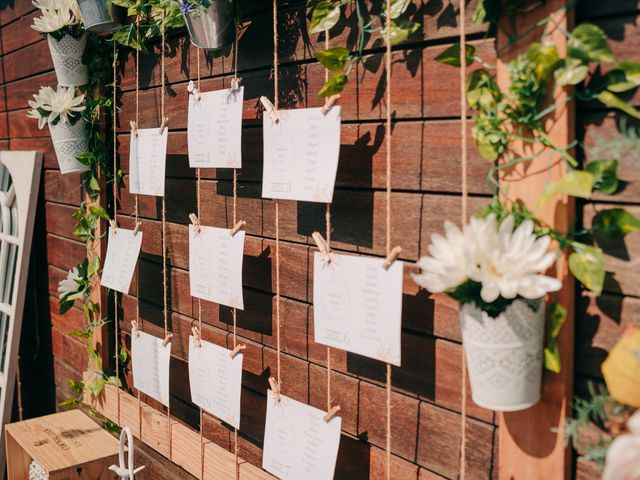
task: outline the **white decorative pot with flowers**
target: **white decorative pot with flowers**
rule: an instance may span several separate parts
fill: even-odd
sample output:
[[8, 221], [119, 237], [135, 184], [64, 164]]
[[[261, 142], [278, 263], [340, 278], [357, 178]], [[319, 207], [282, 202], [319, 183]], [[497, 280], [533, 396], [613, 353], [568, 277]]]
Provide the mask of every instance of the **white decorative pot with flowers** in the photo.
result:
[[556, 253], [548, 251], [552, 240], [548, 235], [536, 236], [531, 219], [515, 225], [514, 217], [510, 215], [499, 222], [493, 213], [483, 218], [473, 218], [462, 230], [449, 221], [445, 222], [445, 236], [434, 234], [428, 249], [430, 255], [419, 259], [420, 274], [414, 274], [414, 281], [432, 293], [444, 292], [460, 302], [460, 319], [464, 351], [468, 369], [473, 401], [482, 407], [498, 411], [513, 411], [526, 409], [539, 402], [541, 389], [546, 294], [560, 289], [561, 281], [543, 274], [555, 261]]
[[82, 86], [88, 84], [88, 71], [86, 66], [83, 62], [83, 56], [87, 41], [86, 33], [83, 28], [81, 14], [76, 0], [34, 0], [34, 5], [40, 9], [41, 16], [34, 18], [33, 28], [47, 38], [58, 83], [62, 86]]
[[49, 126], [50, 133], [61, 172], [62, 174], [87, 171], [89, 167], [78, 160], [78, 156], [87, 152], [89, 145], [89, 135], [86, 127], [86, 123], [82, 115], [86, 108], [84, 101], [84, 95], [75, 95], [75, 88], [58, 87], [56, 91], [50, 87], [43, 87], [34, 96], [34, 100], [29, 101], [30, 110], [27, 115], [38, 120], [38, 126], [41, 130], [45, 125]]

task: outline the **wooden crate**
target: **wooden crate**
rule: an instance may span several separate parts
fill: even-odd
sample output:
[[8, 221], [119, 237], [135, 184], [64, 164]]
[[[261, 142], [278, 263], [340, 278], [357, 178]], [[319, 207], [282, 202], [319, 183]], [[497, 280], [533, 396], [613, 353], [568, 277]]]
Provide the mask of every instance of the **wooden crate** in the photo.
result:
[[33, 459], [48, 472], [50, 480], [63, 479], [75, 479], [92, 480], [113, 478], [113, 473], [108, 470], [109, 466], [116, 463], [119, 446], [118, 440], [80, 410], [73, 410], [6, 425], [5, 432], [8, 480], [24, 480], [29, 478], [29, 465]]

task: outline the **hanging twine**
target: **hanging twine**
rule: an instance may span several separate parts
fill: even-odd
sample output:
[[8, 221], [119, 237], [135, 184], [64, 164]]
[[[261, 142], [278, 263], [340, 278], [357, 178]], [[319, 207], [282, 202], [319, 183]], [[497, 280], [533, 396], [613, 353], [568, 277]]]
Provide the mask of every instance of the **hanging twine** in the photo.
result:
[[[391, 33], [391, 22], [389, 16], [389, 12], [391, 12], [391, 0], [386, 0], [387, 21], [386, 28], [386, 122], [386, 228], [386, 246], [387, 258], [391, 252], [391, 148], [392, 126], [391, 101], [391, 68], [392, 64]], [[392, 391], [391, 386], [392, 378], [391, 380], [392, 372], [391, 365], [387, 362], [386, 369], [386, 476], [387, 480], [391, 480], [391, 444], [392, 438], [391, 429]]]
[[[460, 1], [460, 8], [460, 110], [462, 153], [461, 163], [462, 189], [461, 224], [463, 228], [467, 221], [468, 209], [467, 159], [467, 137], [466, 118], [467, 108], [466, 85], [466, 8], [465, 1]], [[460, 479], [464, 480], [466, 473], [466, 418], [467, 374], [466, 359], [464, 353], [464, 349], [461, 349], [461, 431], [460, 458]]]
[[[279, 246], [280, 240], [279, 217], [279, 202], [276, 198], [275, 203], [275, 222], [276, 236], [275, 240], [276, 262], [276, 335], [277, 357], [277, 373], [276, 378], [277, 386], [274, 395], [279, 399], [281, 387], [281, 339], [280, 278], [280, 255]], [[273, 68], [274, 88], [274, 107], [277, 112], [279, 104], [278, 53], [278, 38], [277, 23], [278, 19], [277, 12], [277, 0], [273, 0], [273, 60], [274, 64]]]
[[[117, 183], [117, 94], [117, 46], [114, 39], [113, 44], [113, 105], [112, 130], [113, 134], [112, 138], [113, 146], [113, 177], [112, 181], [113, 197], [113, 220], [117, 226], [117, 198], [118, 194]], [[119, 349], [120, 343], [119, 339], [118, 298], [118, 292], [113, 289], [114, 299], [114, 326], [115, 366], [116, 388], [120, 389], [119, 364]], [[117, 400], [117, 423], [120, 424], [120, 396], [118, 391]]]
[[22, 388], [20, 370], [20, 357], [18, 354], [16, 362], [16, 376], [17, 392], [18, 414], [19, 422], [24, 420], [23, 408], [22, 395]]

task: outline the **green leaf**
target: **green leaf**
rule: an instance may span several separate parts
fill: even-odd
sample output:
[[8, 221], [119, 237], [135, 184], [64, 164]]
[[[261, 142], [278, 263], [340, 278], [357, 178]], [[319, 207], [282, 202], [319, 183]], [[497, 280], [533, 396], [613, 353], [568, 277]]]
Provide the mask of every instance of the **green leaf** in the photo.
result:
[[120, 363], [125, 364], [128, 360], [128, 353], [124, 346], [121, 346], [119, 354], [119, 359]]
[[561, 369], [561, 364], [558, 346], [555, 339], [551, 340], [551, 338], [544, 349], [544, 364], [546, 369], [554, 373], [560, 373]]
[[607, 85], [607, 90], [618, 93], [627, 91], [640, 86], [640, 62], [630, 61], [623, 61], [614, 66], [616, 67], [605, 76], [605, 81]]
[[560, 60], [560, 58], [556, 47], [552, 44], [547, 44], [533, 43], [529, 48], [527, 54], [527, 59], [534, 65], [534, 69], [537, 78], [540, 83], [546, 82], [556, 68]]
[[593, 174], [589, 172], [578, 170], [571, 170], [558, 180], [548, 184], [543, 191], [538, 201], [538, 206], [542, 206], [552, 198], [559, 194], [564, 193], [575, 197], [586, 198], [590, 198], [592, 191], [595, 178]]
[[79, 404], [79, 399], [75, 398], [70, 398], [64, 400], [58, 404], [60, 408], [65, 409], [69, 409], [76, 408]]
[[554, 339], [557, 338], [562, 327], [566, 320], [566, 308], [556, 302], [549, 304], [550, 331], [549, 336]]
[[602, 103], [610, 107], [618, 109], [637, 119], [640, 119], [640, 112], [635, 108], [628, 103], [623, 100], [609, 91], [603, 90], [597, 97]]
[[76, 394], [82, 394], [82, 393], [84, 389], [84, 383], [81, 381], [74, 380], [72, 379], [68, 379], [67, 382], [68, 387], [70, 391]]
[[615, 61], [615, 57], [608, 43], [607, 36], [600, 27], [590, 23], [583, 23], [575, 28], [571, 34], [568, 44], [568, 52], [569, 56], [587, 61], [604, 62], [611, 62]]
[[350, 56], [350, 53], [348, 49], [343, 47], [336, 47], [326, 50], [316, 51], [315, 56], [318, 61], [330, 71], [339, 71], [343, 70]]
[[313, 11], [311, 19], [310, 28], [310, 33], [319, 33], [332, 28], [340, 19], [340, 4], [334, 5], [330, 2], [325, 0], [317, 3]]
[[557, 84], [561, 86], [568, 85], [577, 85], [585, 79], [589, 71], [588, 65], [582, 62], [580, 59], [568, 57], [564, 61], [562, 66], [554, 72], [554, 77]]
[[483, 69], [479, 69], [472, 72], [467, 79], [467, 99], [472, 109], [485, 111], [494, 110], [499, 97], [499, 90], [493, 76], [487, 71]]
[[348, 82], [348, 76], [342, 72], [338, 74], [334, 75], [327, 81], [318, 94], [319, 97], [330, 97], [339, 93], [343, 91], [345, 87]]
[[594, 190], [609, 195], [613, 194], [617, 191], [619, 184], [617, 177], [617, 170], [618, 162], [614, 159], [609, 159], [607, 160], [599, 160], [590, 162], [586, 167], [586, 170], [594, 176]]
[[[398, 18], [408, 7], [412, 0], [391, 0], [390, 17], [394, 19]], [[385, 12], [386, 10], [386, 2], [385, 4]]]
[[592, 228], [595, 234], [604, 239], [610, 240], [623, 237], [627, 234], [640, 229], [640, 220], [632, 214], [623, 208], [612, 208], [614, 209], [603, 210], [598, 213], [593, 220], [592, 224]]
[[[400, 19], [396, 19], [391, 21], [391, 45], [395, 46], [403, 43], [414, 33], [419, 29], [420, 25], [419, 23], [409, 21], [409, 20]], [[386, 41], [387, 36], [386, 27], [383, 27], [383, 35]]]
[[[436, 61], [449, 65], [457, 67], [461, 67], [460, 56], [460, 43], [455, 43], [435, 58]], [[472, 45], [466, 45], [466, 65], [468, 66], [472, 64], [475, 58], [476, 48]]]
[[597, 295], [601, 295], [605, 277], [605, 268], [603, 252], [600, 248], [595, 247], [576, 242], [573, 242], [573, 247], [575, 251], [569, 256], [569, 267], [571, 272], [577, 280], [581, 282], [585, 287]]
[[111, 385], [113, 385], [119, 388], [123, 387], [122, 386], [122, 383], [120, 379], [114, 376], [109, 376], [106, 381], [106, 384]]

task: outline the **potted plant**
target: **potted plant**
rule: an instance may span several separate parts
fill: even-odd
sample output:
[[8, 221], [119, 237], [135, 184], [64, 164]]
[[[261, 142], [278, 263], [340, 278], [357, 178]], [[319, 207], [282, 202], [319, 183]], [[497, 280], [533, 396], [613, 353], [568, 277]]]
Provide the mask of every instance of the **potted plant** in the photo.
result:
[[195, 46], [207, 50], [218, 50], [232, 43], [235, 37], [236, 5], [235, 0], [176, 0], [184, 17], [191, 41]]
[[63, 174], [75, 172], [81, 172], [89, 170], [88, 166], [77, 160], [77, 156], [87, 152], [89, 145], [89, 136], [82, 113], [85, 109], [84, 95], [75, 95], [75, 88], [68, 88], [60, 86], [55, 90], [50, 87], [41, 87], [38, 93], [34, 95], [34, 100], [29, 101], [30, 110], [27, 115], [38, 120], [38, 126], [41, 130], [46, 124], [49, 128], [60, 169]]
[[33, 28], [47, 38], [58, 82], [62, 86], [81, 86], [88, 84], [88, 71], [82, 60], [86, 44], [86, 34], [81, 24], [81, 15], [76, 0], [34, 0], [34, 5], [41, 10], [41, 16], [34, 18]]
[[428, 248], [430, 254], [417, 261], [422, 273], [412, 275], [418, 284], [433, 293], [444, 292], [459, 301], [463, 346], [467, 362], [473, 401], [480, 406], [498, 411], [513, 411], [525, 409], [537, 403], [540, 398], [545, 317], [545, 294], [561, 289], [560, 281], [542, 274], [556, 260], [556, 254], [549, 251], [551, 236], [534, 234], [534, 223], [527, 219], [516, 225], [515, 217], [509, 214], [500, 223], [492, 213], [483, 218], [476, 217], [462, 230], [449, 221], [445, 222], [445, 237], [435, 233]]
[[120, 26], [122, 17], [123, 10], [116, 6], [112, 0], [77, 0], [79, 8], [81, 12], [84, 28], [88, 31], [98, 33], [111, 32]]

